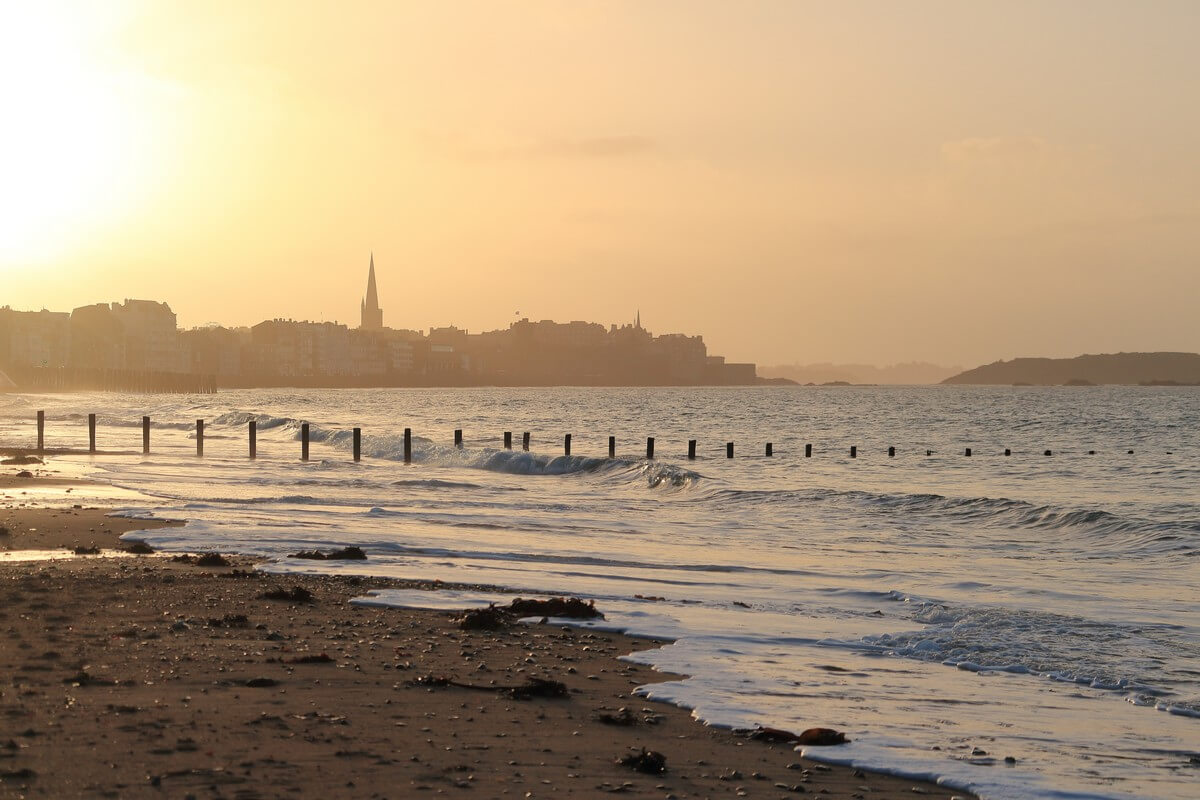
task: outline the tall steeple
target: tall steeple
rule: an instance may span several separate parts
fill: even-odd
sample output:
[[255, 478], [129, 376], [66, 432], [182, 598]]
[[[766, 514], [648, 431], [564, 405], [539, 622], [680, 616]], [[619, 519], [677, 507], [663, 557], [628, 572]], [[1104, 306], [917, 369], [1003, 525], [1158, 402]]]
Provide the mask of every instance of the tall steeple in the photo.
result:
[[379, 306], [374, 265], [372, 251], [371, 255], [366, 295], [361, 305], [361, 318], [360, 329], [383, 329], [383, 312]]

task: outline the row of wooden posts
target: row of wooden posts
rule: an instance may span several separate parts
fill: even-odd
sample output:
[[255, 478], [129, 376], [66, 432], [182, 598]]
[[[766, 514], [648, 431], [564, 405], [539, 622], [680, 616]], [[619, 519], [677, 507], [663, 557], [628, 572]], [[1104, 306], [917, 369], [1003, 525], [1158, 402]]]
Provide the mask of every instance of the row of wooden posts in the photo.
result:
[[[248, 423], [248, 440], [249, 458], [254, 459], [257, 455], [257, 422], [251, 419]], [[301, 423], [301, 460], [309, 461], [310, 430], [308, 422]], [[45, 411], [37, 411], [37, 451], [44, 454]], [[205, 423], [203, 419], [196, 419], [196, 451], [198, 456], [203, 456]], [[89, 453], [96, 453], [96, 414], [90, 413], [88, 417], [89, 441]], [[142, 416], [143, 453], [150, 454], [150, 437], [151, 417]], [[404, 463], [412, 463], [412, 434], [410, 428], [405, 428], [403, 438]], [[353, 461], [361, 460], [361, 428], [355, 427], [353, 431]], [[653, 459], [655, 452], [655, 437], [648, 437], [646, 443], [646, 459]], [[690, 439], [688, 443], [687, 459], [692, 460], [696, 458], [697, 439]], [[512, 431], [504, 431], [503, 436], [503, 448], [510, 451], [513, 446]], [[608, 436], [608, 456], [613, 459], [616, 455], [616, 436]], [[454, 446], [460, 450], [463, 446], [463, 429], [455, 429], [454, 434]], [[572, 434], [564, 434], [564, 455], [571, 456]], [[527, 452], [530, 448], [531, 433], [524, 432], [522, 436], [522, 449]], [[734, 442], [727, 442], [726, 447], [726, 458], [734, 458]], [[773, 457], [773, 443], [768, 442], [765, 446], [765, 457]], [[805, 444], [804, 456], [811, 459], [813, 452], [813, 444]], [[858, 446], [850, 446], [849, 451], [850, 458], [857, 458]], [[887, 452], [889, 457], [896, 457], [896, 447], [890, 446]], [[966, 447], [964, 454], [967, 458], [973, 455], [972, 448]], [[1047, 448], [1042, 455], [1051, 457], [1053, 452]], [[1011, 449], [1006, 448], [1003, 453], [1006, 457], [1012, 454]], [[932, 456], [932, 450], [926, 449], [926, 456]], [[1095, 450], [1090, 450], [1088, 455], [1095, 455]]]

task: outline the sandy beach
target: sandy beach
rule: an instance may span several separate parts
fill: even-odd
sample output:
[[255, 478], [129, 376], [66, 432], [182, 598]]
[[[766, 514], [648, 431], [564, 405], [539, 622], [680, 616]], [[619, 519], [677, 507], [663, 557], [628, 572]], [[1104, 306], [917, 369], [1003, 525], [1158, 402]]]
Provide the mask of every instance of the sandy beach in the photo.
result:
[[[66, 483], [43, 468], [32, 478], [17, 478], [7, 466], [0, 490], [0, 582], [3, 661], [9, 668], [0, 696], [0, 795], [8, 797], [402, 797], [454, 793], [486, 797], [791, 797], [811, 793], [834, 798], [969, 797], [938, 786], [802, 760], [789, 744], [701, 726], [684, 710], [634, 697], [634, 687], [672, 677], [617, 658], [656, 642], [550, 624], [514, 624], [498, 630], [462, 630], [457, 613], [357, 607], [346, 601], [375, 587], [439, 588], [379, 579], [299, 576], [283, 578], [256, 573], [250, 559], [227, 555], [225, 566], [202, 566], [193, 558], [130, 554], [119, 534], [148, 524], [106, 516], [109, 508], [71, 508]], [[517, 699], [530, 678], [562, 682], [566, 696]], [[33, 550], [64, 555], [78, 547], [120, 552], [111, 555], [15, 561], [14, 554]], [[666, 771], [646, 773], [619, 762], [644, 750], [663, 755]], [[63, 493], [57, 506], [32, 505], [22, 491], [54, 482]], [[292, 599], [267, 599], [280, 589]]]

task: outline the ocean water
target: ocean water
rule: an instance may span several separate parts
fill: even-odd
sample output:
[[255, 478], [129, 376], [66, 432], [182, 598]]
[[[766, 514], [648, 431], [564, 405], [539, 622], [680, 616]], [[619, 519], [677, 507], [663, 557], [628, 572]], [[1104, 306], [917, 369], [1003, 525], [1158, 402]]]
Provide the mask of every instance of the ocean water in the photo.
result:
[[[47, 446], [87, 447], [86, 413], [99, 414], [98, 446], [127, 455], [58, 459], [149, 498], [130, 503], [124, 513], [189, 519], [187, 526], [136, 534], [159, 549], [233, 551], [267, 556], [272, 571], [341, 571], [492, 585], [504, 593], [573, 593], [596, 598], [609, 627], [676, 640], [631, 658], [692, 677], [643, 688], [645, 696], [684, 705], [705, 722], [724, 726], [834, 727], [848, 732], [853, 744], [809, 751], [813, 757], [941, 780], [991, 798], [1196, 798], [1200, 793], [1200, 391], [1192, 388], [773, 387], [746, 389], [534, 389], [231, 391], [212, 396], [0, 395], [0, 446], [33, 444], [35, 410], [47, 410]], [[388, 591], [359, 599], [365, 603], [462, 607], [483, 598], [460, 593]], [[367, 562], [309, 562], [286, 557], [297, 549], [351, 544], [368, 551]], [[153, 453], [140, 455], [142, 414], [153, 417]], [[311, 461], [300, 462], [299, 421], [311, 423]], [[247, 460], [246, 422], [258, 424], [258, 461]], [[205, 458], [195, 457], [194, 422], [206, 419]], [[363, 427], [363, 462], [350, 460], [353, 426]], [[413, 429], [413, 464], [402, 463], [403, 428]], [[655, 460], [644, 459], [647, 436], [656, 437]], [[698, 459], [686, 460], [687, 439], [698, 440]], [[617, 458], [607, 459], [608, 435], [617, 436]], [[516, 451], [501, 449], [505, 430], [512, 431]], [[464, 429], [464, 448], [452, 447], [454, 428]], [[519, 450], [523, 431], [532, 432], [531, 452]], [[572, 434], [572, 457], [562, 455], [566, 433]]]

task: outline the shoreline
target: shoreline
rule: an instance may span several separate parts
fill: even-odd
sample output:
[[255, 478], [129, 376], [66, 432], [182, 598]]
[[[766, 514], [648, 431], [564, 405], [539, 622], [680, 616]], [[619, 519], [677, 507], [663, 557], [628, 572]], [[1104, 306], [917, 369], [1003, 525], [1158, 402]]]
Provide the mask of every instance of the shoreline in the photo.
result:
[[[11, 741], [0, 760], [0, 793], [22, 796], [161, 796], [163, 788], [203, 797], [256, 796], [400, 797], [474, 789], [479, 796], [599, 796], [610, 792], [648, 797], [793, 797], [811, 791], [844, 798], [920, 794], [943, 798], [972, 796], [935, 784], [803, 759], [786, 743], [752, 741], [733, 731], [698, 724], [686, 709], [635, 696], [635, 687], [679, 678], [617, 658], [667, 642], [557, 625], [518, 624], [498, 631], [461, 631], [456, 612], [364, 607], [347, 602], [377, 588], [449, 588], [443, 584], [347, 576], [271, 575], [253, 570], [258, 559], [227, 555], [228, 567], [206, 567], [160, 555], [86, 556], [47, 561], [0, 562], [13, 674], [0, 696], [0, 718], [9, 718]], [[7, 480], [0, 506], [0, 550], [62, 551], [76, 547], [127, 548], [121, 533], [182, 523], [106, 516], [112, 508], [16, 506], [11, 489], [55, 478]], [[517, 684], [530, 676], [560, 681], [568, 687], [568, 699], [506, 700], [491, 685]], [[644, 748], [666, 755], [667, 772], [649, 776], [615, 762]], [[308, 590], [315, 603], [272, 601], [260, 597], [270, 587]], [[484, 689], [415, 685], [420, 677], [447, 678]]]

